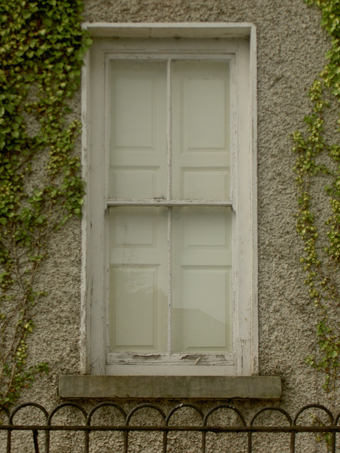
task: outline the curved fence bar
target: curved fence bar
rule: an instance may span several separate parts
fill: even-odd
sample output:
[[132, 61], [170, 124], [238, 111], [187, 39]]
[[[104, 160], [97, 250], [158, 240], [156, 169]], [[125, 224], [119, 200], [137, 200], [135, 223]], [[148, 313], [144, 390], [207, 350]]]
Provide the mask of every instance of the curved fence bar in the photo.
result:
[[[320, 410], [327, 414], [328, 417], [330, 422], [330, 425], [326, 425], [328, 428], [328, 426], [332, 426], [338, 424], [335, 422], [334, 424], [334, 417], [330, 410], [325, 407], [325, 406], [318, 404], [310, 404], [301, 408], [297, 413], [295, 417], [293, 422], [294, 426], [297, 426], [297, 423], [299, 418], [302, 414], [308, 410], [314, 409], [315, 410]], [[329, 450], [333, 453], [337, 452], [336, 451], [336, 431], [332, 431], [331, 434], [331, 446], [330, 444], [331, 450]], [[294, 447], [293, 446], [292, 452], [294, 453], [295, 451]], [[292, 436], [295, 436], [295, 432], [294, 435], [292, 432]], [[321, 422], [318, 424], [323, 425]]]
[[[274, 412], [278, 412], [284, 415], [289, 424], [289, 426], [292, 426], [292, 419], [291, 417], [284, 409], [272, 406], [273, 407], [266, 407], [259, 410], [253, 417], [250, 423], [250, 426], [257, 426], [254, 423], [260, 414], [270, 411]], [[294, 453], [295, 449], [295, 432], [291, 432], [290, 447], [290, 449], [291, 453]], [[248, 431], [248, 452], [252, 452], [252, 431]]]
[[[203, 426], [211, 426], [207, 424], [210, 416], [215, 413], [222, 409], [226, 409], [231, 411], [236, 414], [241, 421], [241, 425], [242, 427], [246, 427], [246, 422], [241, 412], [236, 408], [230, 405], [224, 404], [219, 404], [210, 409], [203, 417]], [[206, 432], [202, 432], [202, 453], [205, 453], [206, 449]], [[210, 425], [213, 426], [215, 425]]]
[[80, 405], [76, 403], [72, 402], [64, 402], [60, 404], [53, 409], [52, 410], [48, 418], [48, 424], [51, 424], [52, 420], [52, 417], [56, 415], [57, 412], [66, 407], [72, 407], [77, 409], [82, 413], [84, 417], [84, 421], [86, 421], [88, 415], [86, 410]]
[[303, 413], [304, 412], [310, 409], [315, 409], [320, 410], [324, 412], [328, 415], [330, 421], [330, 425], [334, 423], [334, 417], [332, 413], [324, 406], [319, 404], [310, 404], [301, 408], [297, 413], [294, 419], [294, 425], [296, 425], [298, 421], [298, 419]]
[[[52, 418], [62, 409], [66, 407], [71, 407], [76, 409], [80, 411], [84, 417], [84, 421], [86, 422], [87, 418], [87, 412], [82, 406], [77, 403], [73, 402], [64, 402], [53, 408], [48, 417], [47, 424], [47, 425], [51, 427]], [[46, 430], [46, 440], [47, 438], [45, 449], [45, 453], [49, 453], [50, 449], [50, 430]], [[89, 443], [88, 436], [89, 438], [89, 432], [85, 430], [84, 435], [84, 441], [85, 447], [90, 444]], [[64, 431], [65, 429], [66, 425], [62, 427]], [[39, 447], [37, 451], [36, 449], [36, 453], [39, 453]], [[79, 429], [75, 429], [74, 431], [79, 431]], [[68, 427], [72, 429], [72, 426]], [[87, 450], [84, 451], [88, 451], [88, 447], [87, 446]]]
[[246, 422], [241, 412], [236, 408], [232, 406], [224, 404], [218, 404], [220, 405], [215, 406], [208, 411], [205, 415], [203, 421], [203, 425], [206, 426], [208, 422], [209, 417], [214, 413], [221, 409], [227, 409], [237, 414], [242, 423], [242, 426], [246, 426]]
[[[22, 426], [20, 425], [16, 425], [13, 420], [15, 415], [19, 413], [21, 409], [28, 408], [38, 408], [43, 414], [46, 421], [48, 425], [48, 413], [46, 409], [41, 405], [36, 403], [26, 402], [28, 403], [23, 403], [15, 407], [11, 413], [9, 417], [9, 424], [15, 426]], [[32, 426], [33, 443], [34, 443], [35, 452], [39, 453], [38, 434], [38, 430]], [[7, 441], [7, 452], [11, 452], [11, 436], [12, 430], [8, 430]], [[49, 438], [49, 432], [45, 430], [45, 450], [49, 451], [48, 450]]]
[[[124, 425], [122, 426], [126, 426], [127, 413], [124, 410], [120, 405], [114, 402], [110, 401], [105, 401], [107, 402], [103, 402], [99, 403], [91, 409], [86, 421], [86, 425], [89, 426], [91, 425], [92, 418], [98, 410], [105, 407], [108, 408], [108, 407], [112, 408], [117, 409], [119, 413], [123, 416], [124, 420]], [[90, 443], [89, 434], [91, 433], [88, 431], [86, 431], [85, 446], [85, 451], [87, 452], [89, 451]], [[125, 432], [124, 434], [124, 451], [128, 450], [127, 449], [127, 437]]]
[[[0, 404], [0, 424], [3, 423], [2, 417], [3, 417], [1, 413], [5, 413], [5, 414], [7, 418], [7, 422], [9, 423], [10, 415], [10, 413], [8, 409], [4, 406]], [[8, 452], [10, 448], [11, 440], [11, 432], [9, 429], [7, 432], [7, 447], [6, 451]]]
[[[165, 421], [165, 422], [168, 427], [171, 420], [171, 417], [177, 412], [181, 411], [182, 409], [189, 408], [194, 410], [200, 417], [201, 421], [203, 421], [204, 417], [204, 415], [200, 408], [196, 405], [191, 403], [182, 403], [178, 405], [171, 409]], [[206, 434], [203, 430], [202, 433], [202, 440], [201, 449], [202, 453], [205, 453], [206, 439]], [[166, 453], [167, 449], [167, 436], [168, 432], [164, 432], [163, 445], [163, 453]]]
[[[133, 432], [146, 433], [163, 433], [163, 453], [168, 452], [168, 433], [177, 433], [178, 438], [186, 439], [185, 432], [201, 433], [201, 452], [206, 453], [206, 437], [207, 433], [222, 434], [244, 434], [248, 440], [247, 445], [247, 453], [253, 453], [252, 437], [253, 433], [283, 433], [290, 434], [290, 452], [295, 453], [296, 435], [303, 433], [310, 433], [315, 434], [330, 433], [332, 437], [330, 447], [332, 453], [336, 453], [336, 436], [340, 431], [340, 425], [338, 425], [340, 414], [335, 417], [326, 407], [316, 404], [307, 405], [298, 410], [294, 418], [289, 415], [287, 411], [279, 407], [268, 407], [262, 408], [253, 415], [248, 423], [240, 410], [233, 406], [226, 404], [220, 404], [210, 408], [205, 414], [197, 405], [188, 403], [176, 405], [166, 414], [160, 406], [150, 403], [138, 404], [127, 413], [120, 404], [111, 401], [101, 402], [93, 407], [89, 412], [79, 404], [69, 401], [58, 405], [49, 412], [41, 405], [34, 403], [25, 403], [15, 407], [10, 413], [5, 406], [0, 406], [0, 431], [8, 434], [0, 438], [0, 450], [9, 453], [14, 453], [11, 436], [12, 432], [32, 432], [35, 453], [50, 453], [50, 432], [84, 432], [83, 452], [90, 453], [91, 432], [118, 433], [123, 433], [124, 443], [121, 451], [117, 447], [114, 451], [128, 453], [129, 449], [129, 433]], [[36, 408], [44, 415], [45, 424], [35, 424], [33, 415], [31, 424], [14, 423], [13, 418], [26, 408]], [[100, 423], [92, 424], [93, 417], [102, 408], [111, 408], [116, 410], [122, 418], [122, 423]], [[69, 413], [65, 423], [52, 425], [52, 419], [62, 408], [70, 408], [83, 415], [84, 424], [69, 424], [74, 414]], [[174, 415], [184, 409], [193, 409], [193, 413], [199, 416], [199, 422], [191, 422], [184, 424], [174, 422], [170, 424]], [[255, 424], [260, 414], [265, 414], [271, 412], [283, 414], [285, 426], [278, 422], [273, 425]], [[313, 424], [298, 424], [299, 420], [305, 411], [321, 411], [327, 415], [328, 423], [326, 424], [313, 414]], [[147, 413], [143, 417], [143, 424], [135, 425], [131, 423], [131, 419], [136, 413], [140, 413], [145, 409], [153, 409], [160, 418], [156, 424], [153, 417], [149, 423]], [[225, 423], [221, 412], [219, 424], [209, 423], [210, 416], [224, 409], [236, 415], [238, 421], [236, 425], [226, 422], [230, 419], [225, 416]], [[45, 447], [43, 451], [39, 445], [38, 433], [45, 433]], [[16, 439], [22, 443], [23, 452], [28, 439]], [[240, 451], [238, 446], [234, 451], [229, 444], [227, 451], [231, 453]]]
[[133, 408], [129, 413], [126, 418], [126, 425], [128, 426], [130, 422], [132, 417], [136, 412], [141, 410], [145, 408], [149, 408], [153, 409], [159, 413], [162, 417], [163, 424], [165, 422], [166, 416], [164, 412], [160, 407], [155, 404], [149, 403], [143, 403]]
[[167, 417], [166, 418], [166, 425], [169, 425], [171, 418], [174, 414], [175, 413], [185, 408], [191, 408], [195, 410], [197, 414], [199, 414], [200, 417], [203, 421], [204, 416], [203, 412], [194, 404], [190, 403], [183, 403], [181, 404], [180, 404], [171, 409]]
[[[137, 406], [130, 411], [126, 418], [126, 427], [129, 426], [132, 416], [141, 410], [147, 408], [156, 410], [162, 417], [162, 425], [160, 426], [163, 426], [165, 422], [166, 416], [163, 410], [158, 406], [154, 404], [150, 403], [144, 403]], [[125, 431], [124, 436], [124, 453], [128, 453], [128, 435], [129, 431]], [[163, 434], [163, 451], [167, 451], [166, 450], [165, 446], [167, 442], [167, 435], [165, 431]]]
[[99, 403], [97, 405], [92, 408], [87, 418], [86, 425], [91, 425], [92, 418], [95, 413], [100, 409], [104, 407], [112, 407], [118, 410], [124, 418], [124, 422], [126, 425], [126, 420], [127, 414], [122, 407], [118, 404], [114, 402], [110, 401], [107, 401]]

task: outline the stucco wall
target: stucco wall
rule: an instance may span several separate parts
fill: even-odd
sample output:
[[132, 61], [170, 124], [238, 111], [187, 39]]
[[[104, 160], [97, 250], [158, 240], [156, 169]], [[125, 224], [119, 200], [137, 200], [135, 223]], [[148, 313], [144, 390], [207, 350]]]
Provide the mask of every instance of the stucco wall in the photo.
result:
[[[292, 169], [295, 158], [291, 152], [290, 134], [302, 126], [302, 119], [308, 112], [307, 92], [312, 82], [325, 63], [324, 55], [329, 45], [325, 34], [320, 28], [320, 13], [315, 9], [308, 8], [302, 0], [169, 0], [85, 0], [84, 21], [90, 22], [251, 22], [257, 26], [258, 49], [258, 232], [259, 279], [258, 284], [259, 312], [259, 370], [261, 375], [280, 375], [283, 381], [283, 397], [280, 405], [292, 413], [299, 407], [310, 402], [321, 402], [331, 407], [335, 402], [322, 391], [323, 377], [303, 363], [304, 358], [313, 351], [315, 339], [315, 315], [308, 298], [308, 290], [304, 285], [299, 259], [301, 244], [295, 233], [295, 221], [292, 215], [296, 210], [294, 175]], [[22, 400], [40, 401], [48, 408], [59, 402], [57, 390], [58, 376], [62, 374], [76, 374], [80, 372], [80, 283], [81, 261], [81, 223], [74, 219], [53, 240], [53, 248], [50, 258], [43, 268], [41, 282], [50, 294], [36, 309], [35, 331], [30, 340], [30, 362], [45, 361], [50, 364], [50, 375], [36, 381], [32, 388], [23, 393]], [[236, 405], [247, 413], [265, 404], [260, 402], [237, 401]], [[72, 102], [76, 115], [80, 116], [80, 94]], [[212, 403], [201, 404], [203, 408], [210, 407]], [[183, 446], [175, 451], [185, 451]], [[162, 402], [166, 410], [169, 404]], [[315, 447], [317, 451], [322, 451], [321, 447]]]

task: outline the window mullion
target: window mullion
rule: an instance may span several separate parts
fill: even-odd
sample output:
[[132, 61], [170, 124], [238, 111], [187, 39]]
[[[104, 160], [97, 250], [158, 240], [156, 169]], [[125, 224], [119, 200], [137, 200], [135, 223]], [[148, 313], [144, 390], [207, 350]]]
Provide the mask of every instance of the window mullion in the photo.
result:
[[172, 75], [172, 60], [168, 60], [167, 65], [167, 170], [168, 178], [167, 197], [168, 201], [172, 199], [172, 139], [171, 141], [172, 133]]
[[169, 206], [168, 211], [168, 351], [171, 355], [172, 351], [172, 292], [173, 294], [172, 287], [172, 216], [173, 208]]
[[[170, 58], [167, 62], [167, 173], [168, 177], [167, 196], [168, 201], [172, 199], [172, 139], [171, 141], [172, 135], [172, 61]], [[168, 210], [168, 285], [168, 352], [172, 354], [172, 277], [172, 213], [173, 209], [169, 205]]]

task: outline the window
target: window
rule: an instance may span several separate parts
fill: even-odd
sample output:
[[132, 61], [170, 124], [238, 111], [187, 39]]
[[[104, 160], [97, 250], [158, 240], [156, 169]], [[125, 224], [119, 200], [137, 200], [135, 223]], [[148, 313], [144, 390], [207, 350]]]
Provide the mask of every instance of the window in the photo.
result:
[[249, 26], [172, 25], [156, 24], [150, 27], [116, 24], [110, 27], [91, 25], [92, 34], [111, 37], [95, 40], [84, 75], [85, 92], [83, 100], [86, 128], [84, 132], [84, 154], [88, 193], [84, 219], [86, 290], [83, 295], [87, 305], [87, 342], [88, 372], [95, 374], [251, 375], [256, 372], [257, 342], [256, 285], [256, 183], [253, 115], [254, 111], [254, 69], [250, 60]]

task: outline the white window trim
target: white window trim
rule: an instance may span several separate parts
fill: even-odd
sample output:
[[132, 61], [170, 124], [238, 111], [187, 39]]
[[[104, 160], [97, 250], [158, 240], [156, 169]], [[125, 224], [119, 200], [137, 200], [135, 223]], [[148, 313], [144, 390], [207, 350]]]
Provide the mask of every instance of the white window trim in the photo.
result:
[[[91, 196], [100, 189], [101, 181], [91, 176], [96, 166], [98, 174], [105, 174], [105, 159], [98, 159], [98, 154], [94, 156], [93, 135], [90, 135], [92, 122], [91, 115], [93, 108], [90, 104], [90, 54], [87, 54], [82, 74], [82, 118], [83, 122], [82, 147], [83, 176], [87, 183], [87, 195], [85, 199], [82, 226], [82, 249], [83, 253], [81, 299], [81, 336], [80, 340], [81, 362], [81, 370], [83, 374], [103, 375], [107, 374], [198, 375], [240, 375], [247, 376], [258, 374], [257, 260], [257, 219], [256, 124], [256, 30], [253, 24], [239, 23], [235, 24], [219, 23], [141, 24], [111, 24], [93, 23], [84, 25], [94, 37], [111, 38], [144, 38], [249, 38], [249, 62], [245, 72], [241, 67], [238, 76], [246, 78], [243, 82], [249, 86], [248, 100], [243, 114], [237, 116], [236, 130], [248, 131], [237, 135], [235, 167], [239, 177], [241, 168], [238, 162], [242, 149], [242, 173], [248, 187], [247, 193], [239, 192], [232, 207], [238, 212], [240, 205], [247, 213], [238, 229], [241, 233], [241, 239], [237, 241], [236, 259], [238, 263], [233, 270], [233, 291], [236, 302], [238, 322], [234, 321], [237, 340], [234, 364], [220, 366], [215, 362], [210, 365], [200, 366], [171, 364], [162, 366], [144, 365], [126, 365], [116, 366], [107, 364], [106, 333], [104, 328], [105, 310], [104, 294], [106, 269], [103, 250], [94, 258], [93, 244], [90, 237], [93, 233], [91, 213]], [[99, 84], [92, 96], [104, 96], [104, 86]], [[100, 153], [104, 153], [105, 144], [98, 130]], [[104, 56], [98, 54], [96, 63], [102, 65], [104, 75]], [[98, 206], [98, 197], [96, 209], [105, 210], [106, 200], [103, 193], [102, 206]], [[96, 235], [103, 238], [104, 221]], [[205, 40], [196, 40], [199, 48]]]

